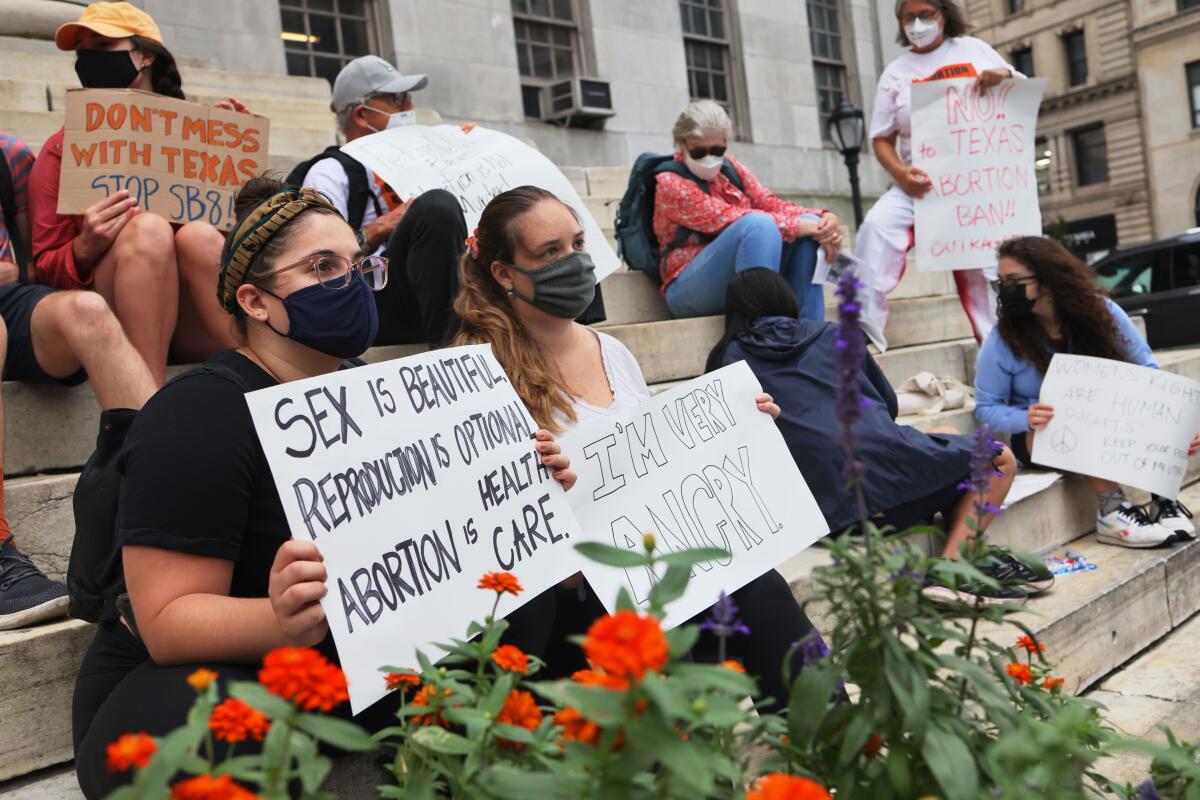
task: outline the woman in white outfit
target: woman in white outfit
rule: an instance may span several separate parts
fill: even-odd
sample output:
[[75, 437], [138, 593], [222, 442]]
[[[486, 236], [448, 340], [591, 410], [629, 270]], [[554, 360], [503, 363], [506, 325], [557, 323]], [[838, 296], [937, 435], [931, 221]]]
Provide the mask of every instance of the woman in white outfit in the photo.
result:
[[[875, 203], [856, 235], [855, 256], [865, 264], [862, 280], [867, 284], [867, 300], [862, 317], [863, 330], [880, 350], [886, 350], [887, 295], [897, 286], [904, 272], [906, 256], [914, 241], [914, 202], [933, 188], [927, 173], [911, 164], [911, 91], [912, 83], [950, 78], [974, 77], [981, 92], [1010, 77], [1022, 77], [989, 44], [965, 34], [969, 27], [961, 10], [952, 0], [898, 0], [895, 13], [900, 27], [898, 42], [910, 48], [888, 65], [879, 81], [869, 133], [877, 159], [893, 178], [893, 186]], [[954, 271], [958, 294], [978, 340], [982, 342], [995, 324], [995, 297], [983, 269]]]

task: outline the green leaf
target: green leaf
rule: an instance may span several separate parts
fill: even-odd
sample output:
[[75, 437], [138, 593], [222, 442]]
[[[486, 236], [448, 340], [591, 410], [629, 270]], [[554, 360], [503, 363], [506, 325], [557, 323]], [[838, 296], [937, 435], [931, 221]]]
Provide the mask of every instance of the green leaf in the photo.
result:
[[690, 567], [696, 564], [707, 561], [717, 561], [722, 562], [727, 561], [732, 557], [729, 552], [721, 548], [709, 548], [696, 548], [677, 551], [658, 557], [657, 561], [668, 566], [679, 566]]
[[438, 753], [449, 755], [465, 755], [471, 752], [476, 746], [472, 741], [436, 726], [427, 726], [420, 729], [410, 736], [410, 740], [420, 746]]
[[690, 579], [691, 565], [673, 565], [668, 567], [664, 575], [652, 587], [649, 594], [649, 601], [652, 608], [660, 609], [682, 596]]
[[228, 687], [228, 692], [230, 696], [245, 702], [273, 720], [286, 718], [295, 711], [295, 707], [284, 699], [269, 693], [260, 683], [246, 682], [229, 682]]
[[834, 669], [824, 665], [815, 665], [801, 671], [793, 683], [789, 701], [788, 722], [788, 734], [794, 746], [802, 750], [808, 747], [826, 715], [827, 708], [837, 686], [838, 672]]
[[493, 733], [499, 738], [514, 742], [518, 742], [524, 744], [532, 744], [535, 740], [533, 734], [526, 728], [505, 723], [496, 723], [492, 729]]
[[627, 588], [623, 586], [619, 589], [616, 604], [617, 610], [638, 611], [637, 607], [632, 598]]
[[485, 713], [494, 717], [499, 714], [509, 693], [513, 686], [516, 677], [511, 673], [504, 672], [497, 680], [481, 709]]
[[699, 627], [695, 625], [682, 625], [665, 632], [669, 648], [669, 654], [672, 659], [679, 658], [690, 652], [700, 635]]
[[966, 742], [958, 736], [935, 724], [929, 728], [921, 748], [921, 755], [941, 787], [947, 800], [975, 800], [979, 795], [978, 777], [975, 758]]
[[724, 691], [739, 696], [757, 696], [758, 691], [754, 681], [749, 676], [724, 667], [712, 665], [690, 664], [682, 663], [672, 666], [670, 674], [679, 680], [682, 687], [688, 690], [715, 690]]
[[331, 770], [332, 763], [329, 758], [322, 756], [300, 759], [298, 766], [300, 779], [305, 791], [310, 793], [318, 791]]
[[576, 551], [591, 560], [604, 565], [623, 568], [639, 567], [649, 564], [649, 559], [643, 552], [621, 548], [596, 542], [583, 542], [575, 545]]
[[522, 800], [533, 798], [540, 800], [564, 800], [584, 796], [585, 780], [579, 776], [570, 776], [564, 773], [534, 772], [521, 769], [512, 764], [498, 763], [480, 772], [475, 782], [490, 795], [503, 799]]
[[314, 714], [301, 714], [294, 719], [296, 727], [310, 734], [320, 741], [347, 752], [366, 752], [376, 749], [376, 743], [370, 735], [355, 723], [334, 717], [322, 716]]

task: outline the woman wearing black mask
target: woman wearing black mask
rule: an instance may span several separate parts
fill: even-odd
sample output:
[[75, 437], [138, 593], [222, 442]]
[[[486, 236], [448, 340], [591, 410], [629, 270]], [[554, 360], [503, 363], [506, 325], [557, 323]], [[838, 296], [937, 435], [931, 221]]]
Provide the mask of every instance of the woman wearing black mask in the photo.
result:
[[[227, 317], [215, 303], [211, 289], [218, 267], [223, 236], [213, 225], [198, 221], [175, 227], [158, 215], [146, 213], [126, 190], [117, 191], [79, 215], [57, 214], [64, 132], [60, 129], [47, 140], [31, 173], [29, 197], [34, 266], [32, 280], [60, 289], [96, 289], [108, 302], [160, 386], [165, 379], [168, 350], [184, 361], [199, 361], [236, 343]], [[183, 100], [179, 73], [154, 21], [144, 12], [127, 2], [98, 2], [85, 7], [79, 21], [63, 25], [55, 35], [58, 48], [76, 52], [75, 70], [83, 87], [101, 89], [132, 88]], [[245, 112], [246, 108], [233, 98], [217, 106]]]
[[[247, 183], [237, 199], [238, 220], [223, 251], [217, 296], [241, 333], [241, 347], [221, 353], [167, 385], [146, 404], [128, 433], [122, 459], [124, 479], [117, 533], [131, 614], [101, 625], [81, 667], [74, 696], [75, 755], [79, 782], [88, 799], [103, 796], [120, 777], [107, 774], [104, 747], [123, 733], [143, 730], [157, 737], [182, 724], [195, 696], [185, 679], [199, 664], [217, 671], [220, 681], [253, 680], [264, 653], [281, 646], [317, 646], [331, 658], [337, 658], [319, 600], [326, 592], [323, 560], [313, 542], [290, 539], [286, 519], [243, 395], [249, 391], [325, 374], [349, 365], [344, 360], [364, 352], [374, 338], [379, 321], [371, 292], [386, 284], [386, 258], [361, 256], [354, 233], [324, 196], [309, 189], [285, 189], [279, 181], [259, 177]], [[535, 446], [556, 478], [569, 488], [575, 478], [550, 435], [542, 431]], [[387, 723], [387, 708], [380, 704], [359, 720], [368, 727]]]
[[[1055, 415], [1055, 407], [1039, 401], [1041, 385], [1054, 352], [1098, 357], [1158, 368], [1150, 348], [1121, 308], [1098, 292], [1090, 269], [1057, 242], [1043, 237], [1018, 237], [1005, 242], [998, 248], [998, 324], [981, 347], [976, 370], [976, 417], [995, 432], [1012, 434], [1012, 450], [1020, 462], [1029, 464], [1035, 432], [1045, 427]], [[1154, 547], [1178, 538], [1189, 539], [1195, 534], [1190, 512], [1175, 501], [1155, 497], [1147, 511], [1130, 503], [1117, 483], [1088, 476], [1098, 498], [1096, 538], [1105, 543], [1138, 548]], [[1190, 440], [1189, 456], [1200, 449], [1200, 433]]]

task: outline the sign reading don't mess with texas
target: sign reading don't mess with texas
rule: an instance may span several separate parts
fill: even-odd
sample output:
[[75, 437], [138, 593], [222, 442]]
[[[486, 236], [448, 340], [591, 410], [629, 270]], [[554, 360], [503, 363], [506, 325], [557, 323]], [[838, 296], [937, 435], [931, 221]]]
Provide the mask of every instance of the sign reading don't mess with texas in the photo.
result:
[[267, 169], [269, 120], [261, 116], [235, 112], [140, 91], [80, 89], [68, 91], [58, 213], [78, 214], [116, 191], [127, 190], [142, 209], [177, 223], [204, 221], [226, 231], [233, 225], [233, 200], [242, 183]]

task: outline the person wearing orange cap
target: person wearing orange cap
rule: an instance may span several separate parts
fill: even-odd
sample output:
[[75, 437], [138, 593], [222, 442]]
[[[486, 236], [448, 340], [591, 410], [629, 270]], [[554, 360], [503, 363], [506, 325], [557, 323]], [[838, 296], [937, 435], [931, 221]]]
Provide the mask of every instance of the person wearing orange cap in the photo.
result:
[[[30, 175], [29, 200], [32, 240], [32, 280], [60, 289], [94, 289], [108, 301], [135, 348], [146, 362], [158, 386], [164, 383], [169, 349], [181, 360], [198, 361], [235, 344], [234, 334], [211, 291], [219, 266], [223, 235], [209, 223], [195, 221], [176, 227], [160, 216], [144, 212], [126, 190], [118, 191], [76, 216], [57, 213], [64, 133], [61, 128], [46, 141]], [[54, 38], [59, 49], [76, 52], [75, 70], [84, 88], [131, 88], [184, 99], [179, 72], [155, 22], [147, 13], [126, 2], [95, 2], [86, 7], [78, 21], [61, 25]], [[246, 107], [232, 97], [217, 106], [244, 112]]]

